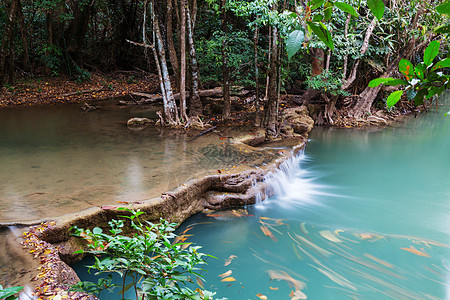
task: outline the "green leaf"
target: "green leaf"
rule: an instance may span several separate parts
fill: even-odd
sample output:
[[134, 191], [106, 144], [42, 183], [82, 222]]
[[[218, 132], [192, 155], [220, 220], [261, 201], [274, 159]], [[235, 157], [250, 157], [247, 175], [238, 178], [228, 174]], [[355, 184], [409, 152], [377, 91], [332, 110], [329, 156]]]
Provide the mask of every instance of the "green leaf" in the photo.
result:
[[446, 2], [436, 7], [436, 11], [440, 13], [441, 14], [445, 14], [450, 15], [450, 1], [446, 1]]
[[307, 22], [310, 29], [316, 34], [319, 39], [323, 42], [332, 50], [334, 50], [334, 45], [331, 36], [330, 32], [329, 32], [324, 24], [320, 22], [318, 24], [311, 22]]
[[98, 227], [95, 227], [93, 230], [93, 234], [97, 234], [97, 235], [102, 233], [102, 229]]
[[304, 38], [304, 32], [300, 30], [296, 30], [289, 34], [289, 35], [286, 42], [286, 48], [288, 56], [289, 60], [290, 59], [298, 52], [302, 45]]
[[20, 292], [23, 288], [24, 287], [19, 286], [17, 287], [10, 287], [5, 289], [1, 289], [0, 292], [0, 299], [8, 298], [9, 297], [15, 294]]
[[433, 71], [438, 69], [443, 68], [450, 67], [450, 59], [448, 58], [446, 58], [436, 63], [431, 70]]
[[401, 91], [396, 91], [390, 94], [387, 99], [386, 101], [388, 108], [390, 108], [396, 104], [400, 99], [403, 93], [403, 90], [399, 90]]
[[434, 29], [435, 33], [446, 34], [450, 33], [450, 25], [443, 25], [441, 26], [440, 26]]
[[317, 9], [319, 7], [323, 5], [324, 1], [325, 0], [312, 0], [311, 2], [312, 6], [311, 4], [311, 10]]
[[312, 19], [313, 22], [319, 22], [323, 20], [323, 16], [319, 14], [320, 15], [315, 15]]
[[414, 98], [415, 102], [415, 105], [418, 106], [422, 104], [424, 100], [424, 95], [425, 97], [428, 93], [428, 90], [425, 88], [419, 90]]
[[435, 40], [436, 41], [432, 41], [425, 50], [424, 55], [424, 62], [427, 66], [431, 65], [435, 57], [438, 55], [440, 46], [440, 42]]
[[385, 6], [382, 0], [368, 0], [367, 3], [369, 7], [369, 8], [377, 19], [380, 20], [381, 20], [385, 10]]
[[406, 81], [401, 79], [394, 79], [394, 80], [386, 82], [385, 85], [388, 86], [394, 86], [402, 85], [406, 85], [410, 84]]
[[414, 67], [410, 61], [406, 59], [402, 59], [399, 63], [399, 71], [405, 76], [408, 81], [411, 80], [414, 74]]
[[377, 78], [370, 81], [368, 86], [372, 88], [373, 88], [381, 84], [389, 85], [391, 86], [402, 85], [406, 85], [409, 83], [405, 81], [400, 79], [388, 78]]
[[333, 7], [333, 3], [327, 1], [324, 6], [324, 19], [325, 21], [329, 21], [331, 19]]
[[334, 5], [339, 9], [343, 11], [352, 15], [353, 16], [358, 17], [358, 14], [354, 8], [350, 5], [346, 3], [340, 2], [335, 2]]
[[415, 73], [418, 78], [423, 79], [424, 79], [425, 74], [427, 67], [424, 63], [422, 63], [418, 64], [415, 68]]

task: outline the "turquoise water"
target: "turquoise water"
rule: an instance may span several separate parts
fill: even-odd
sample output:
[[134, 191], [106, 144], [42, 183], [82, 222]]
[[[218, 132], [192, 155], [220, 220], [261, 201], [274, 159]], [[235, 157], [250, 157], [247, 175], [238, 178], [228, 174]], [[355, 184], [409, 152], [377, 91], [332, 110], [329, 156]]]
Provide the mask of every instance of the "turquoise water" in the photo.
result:
[[[186, 231], [187, 241], [203, 246], [203, 251], [218, 258], [209, 258], [204, 273], [206, 289], [217, 292], [217, 296], [232, 299], [450, 299], [450, 118], [443, 114], [450, 109], [447, 105], [392, 128], [363, 130], [353, 129], [314, 129], [306, 151], [283, 165], [278, 173], [267, 176], [267, 181], [275, 192], [275, 196], [254, 206], [193, 216], [179, 227], [179, 235]], [[81, 279], [88, 278], [78, 268]]]
[[276, 192], [276, 196], [258, 205], [247, 208], [248, 217], [244, 211], [230, 211], [192, 217], [179, 228], [180, 232], [191, 226], [189, 241], [203, 246], [203, 251], [219, 258], [209, 259], [205, 274], [205, 288], [217, 292], [219, 296], [236, 299], [450, 299], [450, 118], [443, 115], [449, 110], [447, 105], [438, 112], [432, 111], [412, 119], [398, 127], [379, 130], [333, 129], [314, 128], [306, 152], [284, 167], [284, 171], [274, 175], [269, 179]]

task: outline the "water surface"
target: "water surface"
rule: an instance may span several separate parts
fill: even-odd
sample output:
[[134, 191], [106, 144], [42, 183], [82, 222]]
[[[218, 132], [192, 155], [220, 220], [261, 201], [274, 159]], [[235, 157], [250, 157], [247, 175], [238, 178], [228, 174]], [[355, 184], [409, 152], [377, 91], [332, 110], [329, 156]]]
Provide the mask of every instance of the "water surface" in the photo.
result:
[[213, 132], [193, 140], [194, 134], [189, 134], [164, 131], [160, 128], [150, 127], [143, 130], [131, 130], [126, 127], [126, 121], [132, 117], [156, 118], [155, 112], [159, 107], [119, 107], [113, 102], [98, 103], [101, 109], [89, 112], [82, 111], [80, 104], [69, 104], [50, 106], [20, 107], [5, 108], [0, 110], [0, 223], [27, 221], [59, 216], [66, 213], [81, 211], [89, 207], [122, 202], [134, 202], [150, 199], [181, 185], [188, 179], [231, 168], [245, 160], [247, 164], [262, 164], [273, 157], [267, 153], [252, 153], [241, 151]]
[[194, 216], [180, 227], [179, 233], [191, 227], [189, 240], [203, 246], [203, 251], [219, 258], [210, 260], [205, 273], [205, 288], [231, 299], [340, 299], [450, 299], [450, 118], [443, 114], [449, 110], [448, 104], [438, 112], [432, 111], [393, 128], [371, 130], [315, 128], [305, 154], [284, 166], [284, 171], [269, 177], [277, 196], [258, 205], [242, 210], [228, 211]]

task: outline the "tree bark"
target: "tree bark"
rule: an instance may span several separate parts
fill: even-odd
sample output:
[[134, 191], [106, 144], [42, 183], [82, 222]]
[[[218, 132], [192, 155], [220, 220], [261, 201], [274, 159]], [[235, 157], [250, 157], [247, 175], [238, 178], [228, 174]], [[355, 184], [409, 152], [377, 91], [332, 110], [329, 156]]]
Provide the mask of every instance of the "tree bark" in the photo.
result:
[[174, 73], [176, 91], [178, 91], [180, 86], [180, 69], [178, 61], [177, 53], [174, 45], [173, 28], [173, 0], [167, 0], [167, 22], [166, 20], [167, 26], [167, 42], [169, 53], [170, 62]]
[[180, 116], [182, 120], [187, 122], [186, 107], [186, 0], [180, 0], [180, 15], [181, 19], [180, 30], [180, 89], [179, 87], [180, 95]]
[[231, 111], [230, 86], [230, 80], [228, 64], [227, 41], [227, 19], [226, 6], [227, 0], [222, 0], [221, 5], [222, 14], [221, 27], [223, 36], [222, 47], [222, 64], [223, 86], [223, 117], [227, 119], [230, 115]]
[[[360, 118], [369, 113], [373, 102], [384, 85], [380, 85], [374, 88], [372, 88], [367, 86], [364, 90], [359, 96], [356, 104], [349, 113], [349, 116], [356, 118]], [[416, 38], [412, 37], [406, 44], [399, 52], [397, 56], [388, 66], [385, 72], [380, 77], [391, 77], [398, 68], [398, 64], [401, 59], [410, 57], [415, 51], [415, 46]]]
[[162, 39], [161, 33], [159, 27], [159, 23], [154, 10], [154, 0], [152, 0], [151, 3], [152, 7], [151, 11], [153, 27], [154, 35], [156, 39], [157, 51], [156, 49], [158, 59], [160, 64], [161, 74], [163, 85], [164, 90], [162, 91], [165, 95], [164, 102], [164, 121], [170, 126], [176, 126], [179, 124], [178, 119], [178, 113], [176, 104], [173, 96], [173, 92], [170, 81], [166, 60], [166, 56]]
[[266, 135], [269, 139], [277, 136], [277, 113], [278, 101], [277, 84], [278, 80], [277, 76], [278, 62], [278, 31], [276, 27], [272, 27], [272, 50], [271, 57], [269, 74], [268, 95], [268, 99], [265, 104], [264, 113], [264, 126], [266, 130]]
[[[349, 23], [351, 19], [351, 14], [347, 14], [347, 17], [344, 29], [344, 37], [348, 45], [349, 40], [348, 37], [348, 31]], [[345, 81], [347, 71], [348, 63], [348, 54], [345, 54], [343, 64], [343, 77], [342, 75], [343, 81]]]
[[314, 77], [318, 75], [323, 74], [322, 73], [324, 69], [324, 59], [325, 57], [323, 49], [317, 48], [311, 48], [312, 61], [311, 62], [311, 76]]
[[3, 37], [2, 46], [0, 54], [0, 87], [5, 83], [5, 78], [7, 66], [7, 58], [9, 58], [9, 72], [11, 69], [11, 64], [14, 65], [14, 61], [11, 61], [11, 56], [13, 55], [10, 50], [14, 47], [13, 40], [13, 36], [16, 18], [17, 16], [17, 11], [19, 7], [19, 0], [12, 0], [10, 4], [9, 10], [7, 14], [7, 19], [5, 29], [3, 33]]
[[190, 59], [191, 82], [190, 95], [190, 104], [189, 115], [191, 118], [202, 114], [203, 108], [201, 100], [199, 94], [199, 73], [194, 42], [194, 21], [191, 17], [189, 7], [186, 8], [188, 35], [188, 40]]
[[255, 110], [256, 108], [255, 125], [257, 126], [261, 126], [260, 100], [259, 83], [259, 77], [258, 56], [258, 47], [259, 33], [259, 29], [258, 25], [255, 25], [255, 31], [253, 39], [254, 47], [254, 57], [255, 79]]
[[[374, 17], [367, 30], [364, 39], [363, 43], [360, 50], [360, 57], [362, 57], [368, 49], [369, 43], [370, 38], [377, 23], [377, 19], [378, 18]], [[352, 70], [348, 79], [344, 81], [344, 82], [341, 87], [342, 90], [349, 88], [356, 78], [357, 72], [358, 67], [361, 59], [357, 59], [354, 64]]]

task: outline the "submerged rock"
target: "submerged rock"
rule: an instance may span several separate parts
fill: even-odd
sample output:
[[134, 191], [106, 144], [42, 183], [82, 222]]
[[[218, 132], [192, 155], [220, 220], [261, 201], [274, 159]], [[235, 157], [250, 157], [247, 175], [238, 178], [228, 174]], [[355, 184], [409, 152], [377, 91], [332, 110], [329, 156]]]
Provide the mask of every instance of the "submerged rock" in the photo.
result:
[[127, 122], [127, 127], [131, 129], [142, 129], [152, 124], [154, 124], [154, 121], [147, 118], [143, 118], [136, 117], [129, 119]]

